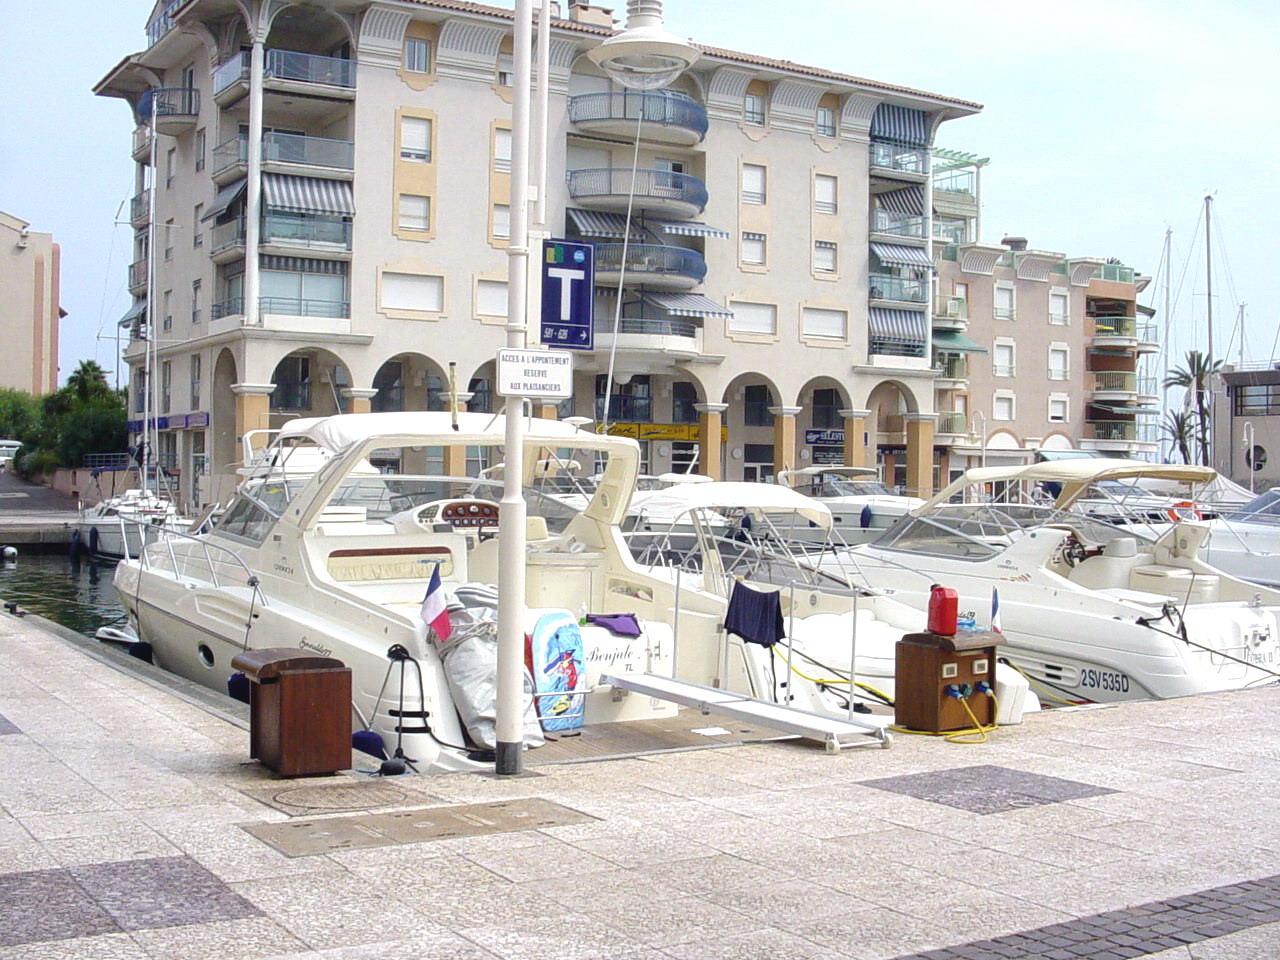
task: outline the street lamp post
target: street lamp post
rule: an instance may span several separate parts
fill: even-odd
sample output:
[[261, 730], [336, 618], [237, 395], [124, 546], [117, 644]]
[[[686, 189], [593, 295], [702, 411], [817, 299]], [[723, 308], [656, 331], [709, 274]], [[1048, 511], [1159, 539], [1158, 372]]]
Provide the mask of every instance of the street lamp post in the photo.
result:
[[1254, 425], [1250, 421], [1246, 421], [1243, 425], [1242, 440], [1245, 452], [1244, 457], [1244, 462], [1248, 472], [1250, 494], [1254, 494], [1254, 481], [1253, 450], [1255, 443]]

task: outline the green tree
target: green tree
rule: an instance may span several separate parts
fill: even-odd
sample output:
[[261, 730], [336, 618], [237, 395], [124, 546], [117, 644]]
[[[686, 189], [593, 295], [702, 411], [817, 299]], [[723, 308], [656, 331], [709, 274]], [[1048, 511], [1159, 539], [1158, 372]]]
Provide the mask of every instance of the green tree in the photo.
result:
[[89, 403], [113, 396], [115, 392], [110, 386], [105, 372], [95, 360], [82, 360], [69, 376], [64, 389], [69, 391], [79, 403]]
[[1197, 350], [1187, 352], [1185, 367], [1176, 367], [1167, 374], [1163, 384], [1166, 389], [1180, 387], [1185, 388], [1187, 401], [1184, 407], [1184, 414], [1194, 415], [1195, 436], [1200, 465], [1210, 465], [1210, 394], [1212, 377], [1217, 373], [1222, 364], [1221, 360], [1212, 361], [1208, 356]]
[[64, 466], [79, 466], [87, 454], [121, 451], [127, 447], [126, 412], [122, 405], [107, 399], [77, 405], [60, 420], [58, 435], [57, 452], [59, 463]]
[[1191, 445], [1195, 435], [1195, 427], [1191, 414], [1184, 411], [1169, 411], [1166, 415], [1166, 421], [1163, 427], [1165, 434], [1172, 440], [1183, 463], [1190, 464], [1192, 460]]
[[0, 437], [25, 441], [38, 428], [41, 414], [39, 401], [28, 392], [9, 388], [0, 388]]

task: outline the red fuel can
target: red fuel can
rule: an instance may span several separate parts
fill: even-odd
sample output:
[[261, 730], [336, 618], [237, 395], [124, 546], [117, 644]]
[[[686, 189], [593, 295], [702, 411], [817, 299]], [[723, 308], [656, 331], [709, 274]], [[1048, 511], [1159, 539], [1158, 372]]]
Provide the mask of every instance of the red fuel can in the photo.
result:
[[927, 632], [944, 636], [954, 636], [957, 632], [958, 594], [955, 589], [934, 584], [931, 588], [928, 609]]

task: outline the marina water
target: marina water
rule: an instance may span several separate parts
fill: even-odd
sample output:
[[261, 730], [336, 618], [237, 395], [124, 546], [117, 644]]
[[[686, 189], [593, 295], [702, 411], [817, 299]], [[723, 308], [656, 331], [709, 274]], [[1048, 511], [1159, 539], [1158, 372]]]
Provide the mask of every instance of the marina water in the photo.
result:
[[124, 626], [124, 616], [112, 584], [115, 563], [86, 560], [72, 560], [64, 554], [20, 553], [16, 561], [0, 565], [0, 597], [5, 603], [16, 602], [20, 608], [47, 618], [91, 638], [100, 626]]

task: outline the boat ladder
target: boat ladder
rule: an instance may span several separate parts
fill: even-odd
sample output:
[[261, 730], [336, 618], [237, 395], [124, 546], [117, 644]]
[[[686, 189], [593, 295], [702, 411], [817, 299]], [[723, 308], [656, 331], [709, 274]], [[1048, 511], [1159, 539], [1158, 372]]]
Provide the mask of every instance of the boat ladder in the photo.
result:
[[892, 738], [888, 728], [893, 721], [892, 717], [867, 716], [852, 719], [816, 713], [711, 687], [646, 673], [602, 675], [601, 684], [694, 708], [705, 714], [716, 713], [822, 743], [829, 754], [854, 746], [890, 746]]

